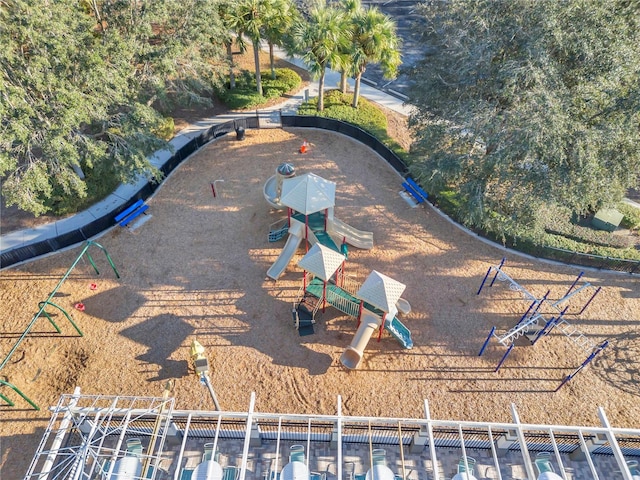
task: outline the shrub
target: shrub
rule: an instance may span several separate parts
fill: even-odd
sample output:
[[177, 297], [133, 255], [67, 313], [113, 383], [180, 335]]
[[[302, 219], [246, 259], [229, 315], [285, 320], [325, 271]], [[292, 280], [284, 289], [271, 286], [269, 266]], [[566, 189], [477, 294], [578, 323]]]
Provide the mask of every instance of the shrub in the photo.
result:
[[55, 187], [50, 198], [47, 200], [46, 205], [50, 207], [52, 215], [62, 216], [77, 212], [82, 210], [88, 208], [96, 202], [106, 197], [116, 189], [120, 182], [119, 178], [111, 167], [106, 163], [100, 164], [91, 169], [85, 166], [84, 170], [85, 176], [86, 196], [80, 198], [75, 195], [68, 195], [59, 187]]
[[312, 99], [308, 102], [303, 103], [298, 110], [298, 115], [312, 115], [335, 119], [356, 125], [374, 136], [407, 163], [408, 153], [394, 140], [387, 133], [387, 118], [379, 107], [361, 96], [357, 109], [352, 107], [352, 94], [345, 94], [338, 90], [325, 91], [324, 108], [322, 112], [317, 111], [317, 98]]
[[291, 69], [285, 68], [275, 69], [276, 79], [272, 79], [270, 75], [266, 76], [262, 79], [263, 87], [274, 88], [279, 89], [283, 94], [293, 90], [298, 89], [302, 82], [302, 80], [298, 73]]
[[164, 117], [159, 127], [155, 129], [154, 134], [163, 139], [164, 140], [169, 141], [174, 136], [175, 132], [175, 125], [173, 117]]
[[621, 203], [616, 207], [618, 211], [624, 215], [623, 219], [620, 225], [621, 226], [630, 230], [639, 231], [640, 229], [640, 208], [635, 207], [630, 205], [626, 203]]
[[231, 91], [229, 82], [216, 90], [216, 95], [228, 108], [236, 110], [249, 109], [255, 108], [298, 88], [302, 82], [300, 77], [294, 70], [283, 68], [275, 70], [276, 74], [276, 78], [272, 79], [270, 74], [262, 76], [263, 95], [259, 95], [256, 90], [256, 86], [255, 77], [253, 73], [247, 70], [242, 70], [236, 79], [236, 87]]
[[632, 246], [633, 242], [631, 238], [618, 235], [591, 227], [590, 219], [581, 225], [578, 223], [580, 219], [574, 215], [566, 208], [558, 206], [547, 206], [543, 211], [541, 215], [544, 225], [545, 231], [550, 234], [562, 236], [581, 244], [618, 248], [626, 248]]

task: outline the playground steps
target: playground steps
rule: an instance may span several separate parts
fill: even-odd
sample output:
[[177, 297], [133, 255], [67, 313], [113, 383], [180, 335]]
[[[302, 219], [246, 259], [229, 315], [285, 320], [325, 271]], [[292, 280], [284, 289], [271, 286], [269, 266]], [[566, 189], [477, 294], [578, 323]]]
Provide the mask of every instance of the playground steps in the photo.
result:
[[268, 235], [268, 241], [271, 242], [275, 242], [280, 240], [286, 236], [288, 232], [289, 228], [286, 224], [285, 226], [280, 228], [280, 229], [270, 231]]
[[294, 324], [300, 336], [310, 335], [314, 333], [314, 326], [315, 320], [312, 311], [305, 304], [301, 302], [295, 307], [292, 312]]

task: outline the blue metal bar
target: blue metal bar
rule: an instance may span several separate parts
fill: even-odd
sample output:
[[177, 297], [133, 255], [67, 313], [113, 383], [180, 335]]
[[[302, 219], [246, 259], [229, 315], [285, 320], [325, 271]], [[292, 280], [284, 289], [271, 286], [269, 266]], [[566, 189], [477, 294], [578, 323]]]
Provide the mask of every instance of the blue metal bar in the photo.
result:
[[578, 275], [563, 297], [563, 298], [570, 294], [573, 289], [579, 281], [584, 274], [584, 273], [582, 270]]
[[503, 257], [499, 265], [496, 269], [496, 273], [490, 285], [491, 288], [495, 282], [496, 279], [501, 270], [502, 266], [503, 267], [506, 260], [506, 257]]
[[509, 347], [495, 369], [494, 372], [496, 372], [499, 370], [506, 359], [511, 352], [515, 345], [514, 343], [511, 343]]
[[593, 300], [598, 293], [600, 292], [602, 287], [598, 287], [590, 298], [583, 307], [578, 314], [579, 315], [583, 313]]
[[540, 308], [542, 304], [547, 298], [550, 293], [550, 290], [548, 290], [543, 297], [539, 302], [534, 310], [531, 315], [532, 316], [536, 314]]
[[582, 364], [572, 373], [566, 376], [559, 386], [556, 388], [555, 393], [563, 386], [573, 378], [583, 369], [603, 350], [608, 346], [608, 340], [606, 340], [592, 351], [592, 352]]
[[532, 345], [536, 345], [535, 344], [546, 332], [549, 326], [555, 321], [555, 317], [551, 317], [551, 319], [545, 323], [544, 327], [540, 330], [537, 332], [536, 336], [532, 342], [531, 341]]
[[478, 296], [481, 292], [490, 273], [493, 267], [489, 267], [489, 268], [482, 281], [478, 291], [477, 290], [477, 294]]
[[516, 325], [520, 324], [528, 315], [532, 308], [536, 305], [537, 301], [538, 300], [534, 300], [526, 311], [519, 320]]
[[491, 338], [494, 334], [496, 329], [495, 325], [491, 330], [480, 351], [478, 355], [478, 356], [482, 356], [489, 343]]

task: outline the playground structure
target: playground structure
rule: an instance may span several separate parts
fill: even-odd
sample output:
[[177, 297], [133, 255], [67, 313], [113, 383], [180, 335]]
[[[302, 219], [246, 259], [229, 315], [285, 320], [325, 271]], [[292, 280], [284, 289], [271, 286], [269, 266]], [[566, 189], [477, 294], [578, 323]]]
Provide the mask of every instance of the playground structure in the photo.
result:
[[[549, 299], [550, 289], [539, 299], [504, 272], [505, 258], [498, 265], [490, 266], [485, 275], [478, 290], [477, 295], [481, 293], [492, 273], [493, 277], [488, 286], [492, 288], [496, 281], [508, 283], [510, 290], [520, 292], [525, 300], [531, 302], [528, 308], [513, 328], [502, 334], [497, 333], [497, 328], [493, 326], [478, 355], [482, 356], [490, 342], [494, 338], [507, 349], [496, 367], [495, 372], [499, 370], [515, 346], [517, 340], [523, 337], [529, 340], [531, 345], [550, 333], [556, 328], [570, 341], [588, 354], [587, 358], [572, 372], [565, 377], [555, 391], [557, 391], [574, 377], [592, 361], [603, 350], [609, 345], [607, 339], [599, 344], [594, 343], [590, 338], [567, 320], [566, 316], [570, 314], [581, 315], [591, 303], [600, 291], [602, 287], [595, 287], [590, 283], [583, 280], [584, 272], [580, 272], [562, 297], [552, 303]], [[587, 294], [587, 298], [583, 305], [578, 307], [579, 311], [572, 313], [568, 312], [571, 306], [569, 301], [581, 293]], [[546, 302], [555, 314], [547, 320], [544, 315], [541, 308]]]
[[[322, 265], [316, 259], [321, 257], [317, 253], [322, 247], [316, 243], [300, 261], [298, 265], [304, 269], [303, 286], [294, 302], [292, 311], [297, 325], [311, 318], [311, 323], [315, 323], [315, 315], [320, 309], [324, 310], [327, 304], [347, 315], [358, 320], [357, 330], [351, 343], [339, 358], [341, 362], [347, 369], [356, 369], [362, 360], [365, 349], [374, 332], [378, 329], [378, 341], [380, 341], [383, 329], [389, 333], [406, 349], [410, 349], [414, 346], [410, 331], [397, 317], [399, 310], [398, 305], [402, 305], [403, 311], [410, 311], [410, 304], [400, 296], [407, 286], [374, 270], [370, 274], [362, 285], [357, 289], [345, 287], [343, 280], [343, 266], [339, 266], [334, 272], [332, 267], [326, 268], [327, 264]], [[308, 279], [308, 272], [313, 276]]]
[[[351, 344], [341, 357], [342, 364], [349, 369], [356, 369], [362, 359], [364, 350], [375, 330], [379, 330], [378, 341], [384, 328], [407, 349], [413, 346], [410, 332], [397, 318], [398, 310], [408, 314], [411, 308], [408, 302], [400, 297], [406, 286], [373, 270], [361, 288], [346, 289], [344, 283], [344, 267], [348, 252], [347, 244], [364, 249], [373, 248], [373, 234], [355, 229], [334, 217], [335, 191], [336, 184], [311, 173], [296, 177], [284, 175], [291, 172], [292, 167], [284, 169], [284, 164], [278, 167], [277, 175], [267, 180], [264, 187], [265, 198], [270, 205], [287, 207], [287, 219], [270, 228], [269, 241], [276, 241], [288, 234], [287, 240], [279, 256], [267, 272], [268, 277], [276, 280], [280, 277], [304, 240], [307, 254], [297, 263], [304, 271], [303, 287], [295, 299], [292, 311], [295, 326], [301, 335], [312, 334], [316, 314], [321, 306], [323, 313], [328, 304], [351, 317], [358, 319], [358, 329]], [[312, 276], [308, 282], [308, 272]]]
[[295, 168], [291, 163], [281, 163], [276, 169], [276, 174], [269, 178], [265, 183], [263, 189], [263, 194], [266, 200], [272, 207], [280, 210], [287, 207], [279, 201], [282, 194], [282, 184], [285, 179], [292, 178], [296, 175]]
[[282, 186], [278, 194], [277, 180], [268, 179], [264, 189], [266, 201], [273, 205], [279, 197], [279, 203], [287, 208], [287, 221], [277, 222], [279, 226], [270, 228], [269, 241], [276, 241], [289, 234], [285, 247], [266, 274], [276, 281], [284, 272], [304, 238], [306, 248], [318, 242], [340, 253], [347, 251], [346, 243], [365, 250], [373, 248], [373, 236], [371, 232], [360, 231], [334, 217], [335, 191], [335, 184], [311, 173], [296, 177], [282, 178]]
[[[98, 276], [100, 273], [89, 251], [92, 246], [100, 249], [105, 255], [117, 278], [121, 278], [113, 262], [106, 249], [101, 245], [93, 241], [87, 241], [81, 252], [46, 299], [38, 304], [39, 309], [15, 343], [0, 364], [0, 372], [4, 368], [30, 332], [39, 318], [44, 315], [58, 333], [62, 333], [61, 329], [53, 320], [51, 316], [45, 309], [50, 306], [60, 311], [72, 325], [81, 338], [83, 333], [66, 310], [52, 301], [52, 300], [65, 281], [69, 276], [80, 260], [86, 257]], [[0, 386], [7, 386], [33, 407], [34, 409], [39, 410], [39, 407], [30, 399], [16, 386], [6, 380], [0, 379]], [[13, 401], [0, 392], [0, 397], [5, 403], [11, 407], [15, 405]], [[83, 310], [83, 308], [75, 307], [79, 310]], [[93, 289], [93, 283], [90, 288]]]

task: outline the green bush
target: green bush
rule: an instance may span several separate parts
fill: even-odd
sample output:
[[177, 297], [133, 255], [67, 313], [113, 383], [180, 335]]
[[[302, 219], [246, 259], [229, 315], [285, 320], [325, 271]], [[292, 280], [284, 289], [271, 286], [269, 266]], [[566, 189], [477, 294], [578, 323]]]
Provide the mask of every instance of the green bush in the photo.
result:
[[270, 73], [261, 75], [262, 81], [263, 95], [258, 95], [254, 73], [247, 70], [242, 70], [236, 78], [236, 87], [231, 91], [229, 82], [216, 90], [216, 96], [229, 108], [234, 110], [251, 109], [256, 108], [268, 102], [269, 100], [280, 97], [289, 92], [296, 89], [301, 85], [302, 81], [299, 75], [291, 69], [282, 68], [275, 70], [276, 78], [272, 79]]
[[[543, 220], [543, 229], [517, 227], [508, 233], [467, 227], [478, 234], [503, 245], [536, 256], [568, 261], [567, 255], [552, 251], [548, 247], [605, 257], [633, 260], [640, 260], [640, 250], [634, 247], [633, 237], [614, 235], [608, 232], [596, 230], [573, 223], [571, 213], [565, 208], [557, 206], [548, 206], [539, 212]], [[463, 218], [464, 202], [461, 196], [453, 189], [448, 189], [438, 192], [431, 192], [430, 199], [438, 208], [459, 223], [464, 224]], [[640, 224], [640, 210], [623, 203], [618, 209], [623, 213], [628, 224], [623, 227], [629, 228]]]
[[324, 102], [324, 108], [322, 112], [317, 111], [317, 98], [313, 98], [308, 102], [303, 103], [298, 110], [298, 115], [311, 115], [335, 119], [355, 125], [370, 133], [406, 162], [409, 154], [394, 140], [387, 134], [387, 119], [381, 109], [373, 103], [360, 96], [357, 109], [352, 107], [353, 94], [345, 94], [338, 90], [325, 91]]
[[298, 110], [298, 114], [303, 115], [311, 115], [331, 118], [356, 125], [375, 136], [381, 140], [387, 137], [387, 121], [383, 112], [372, 103], [363, 98], [360, 99], [358, 108], [352, 108], [352, 94], [345, 94], [336, 89], [325, 92], [324, 99], [324, 110], [321, 112], [317, 111], [317, 98], [312, 99], [308, 102], [302, 104]]
[[613, 233], [593, 228], [589, 217], [584, 225], [578, 224], [579, 218], [572, 214], [569, 209], [558, 206], [547, 206], [543, 211], [542, 215], [544, 223], [544, 228], [546, 232], [552, 235], [558, 235], [582, 244], [618, 248], [625, 248], [633, 246], [633, 242], [631, 238], [612, 234]]
[[154, 134], [163, 139], [164, 140], [169, 141], [174, 136], [175, 132], [175, 125], [173, 117], [164, 117], [159, 127], [154, 130]]
[[632, 206], [626, 203], [621, 203], [616, 206], [618, 211], [624, 215], [623, 219], [620, 225], [621, 226], [630, 230], [639, 231], [640, 229], [640, 209]]
[[299, 88], [302, 82], [302, 80], [298, 73], [291, 69], [285, 68], [275, 69], [276, 79], [272, 79], [270, 74], [265, 76], [262, 80], [264, 86], [271, 88], [278, 88], [283, 94]]
[[607, 246], [588, 244], [560, 235], [549, 234], [544, 237], [544, 245], [549, 247], [560, 248], [576, 252], [606, 257], [636, 260], [640, 260], [640, 250], [633, 247], [621, 248], [616, 248], [612, 246]]
[[120, 181], [113, 169], [105, 165], [98, 165], [92, 169], [84, 168], [85, 178], [84, 182], [86, 187], [86, 196], [80, 198], [75, 195], [68, 195], [59, 187], [55, 187], [50, 198], [47, 200], [46, 205], [51, 208], [51, 213], [56, 216], [63, 216], [83, 210], [90, 207], [98, 201], [106, 197], [115, 190], [120, 183]]

